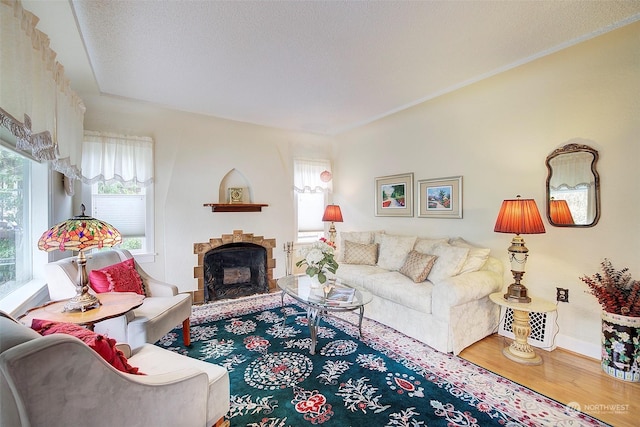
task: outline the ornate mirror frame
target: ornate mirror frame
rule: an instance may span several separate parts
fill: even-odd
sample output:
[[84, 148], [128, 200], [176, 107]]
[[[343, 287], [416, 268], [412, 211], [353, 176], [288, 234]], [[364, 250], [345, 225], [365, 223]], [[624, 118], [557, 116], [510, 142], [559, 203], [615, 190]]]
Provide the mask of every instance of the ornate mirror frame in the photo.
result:
[[[591, 227], [595, 226], [598, 222], [601, 214], [600, 197], [600, 181], [596, 166], [599, 157], [598, 151], [585, 144], [570, 143], [553, 151], [546, 159], [545, 163], [548, 170], [548, 174], [546, 182], [546, 214], [550, 225], [558, 227], [574, 227], [578, 228]], [[575, 204], [568, 200], [570, 207], [571, 215], [568, 216], [569, 220], [563, 220], [561, 216], [556, 213], [556, 202], [560, 202], [566, 207], [566, 203], [559, 199], [554, 201], [552, 186], [552, 180], [554, 177], [554, 166], [556, 176], [569, 175], [567, 171], [562, 171], [558, 169], [559, 165], [553, 163], [565, 161], [574, 157], [579, 157], [581, 153], [584, 153], [584, 162], [581, 167], [583, 171], [588, 170], [593, 175], [589, 177], [590, 182], [581, 182], [579, 183], [582, 188], [586, 188], [587, 196], [587, 205], [577, 213]], [[582, 215], [586, 215], [590, 219], [585, 222], [574, 223], [573, 217], [577, 217], [579, 222]], [[592, 208], [592, 212], [589, 216], [588, 210]], [[584, 175], [589, 175], [585, 171]]]

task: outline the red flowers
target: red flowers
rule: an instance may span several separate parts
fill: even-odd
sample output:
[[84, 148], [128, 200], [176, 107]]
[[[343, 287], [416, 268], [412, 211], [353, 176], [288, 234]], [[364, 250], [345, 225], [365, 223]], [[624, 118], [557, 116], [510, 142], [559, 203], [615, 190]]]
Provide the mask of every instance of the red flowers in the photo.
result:
[[597, 273], [590, 277], [584, 276], [580, 278], [590, 289], [590, 293], [596, 297], [601, 305], [604, 311], [611, 313], [632, 317], [640, 317], [640, 281], [632, 280], [627, 267], [620, 270], [615, 270], [611, 263], [607, 258], [601, 263], [603, 274]]
[[325, 243], [330, 246], [334, 249], [336, 249], [336, 245], [335, 243], [330, 241], [323, 237], [322, 236], [319, 240], [324, 243]]

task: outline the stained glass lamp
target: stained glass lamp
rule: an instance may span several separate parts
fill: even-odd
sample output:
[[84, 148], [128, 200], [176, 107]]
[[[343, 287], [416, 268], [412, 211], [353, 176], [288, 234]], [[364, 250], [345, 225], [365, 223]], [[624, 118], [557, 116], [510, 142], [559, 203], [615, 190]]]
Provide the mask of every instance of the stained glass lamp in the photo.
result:
[[510, 285], [507, 292], [504, 296], [506, 300], [514, 302], [527, 303], [531, 302], [531, 298], [527, 294], [527, 288], [520, 283], [525, 271], [525, 266], [528, 256], [528, 250], [523, 239], [519, 234], [536, 234], [545, 233], [544, 225], [535, 201], [534, 199], [521, 199], [519, 194], [516, 199], [506, 200], [503, 201], [494, 229], [495, 232], [508, 233], [513, 233], [517, 235], [512, 239], [511, 245], [508, 249], [511, 269], [515, 282]]
[[63, 311], [85, 311], [98, 307], [101, 303], [96, 296], [88, 292], [89, 282], [86, 270], [86, 262], [85, 251], [96, 248], [112, 247], [122, 242], [121, 234], [115, 227], [103, 221], [85, 215], [85, 208], [84, 203], [81, 207], [81, 214], [58, 224], [43, 233], [38, 242], [38, 249], [49, 252], [56, 250], [64, 251], [69, 250], [78, 252], [77, 262], [79, 267], [76, 288], [76, 295], [65, 304]]

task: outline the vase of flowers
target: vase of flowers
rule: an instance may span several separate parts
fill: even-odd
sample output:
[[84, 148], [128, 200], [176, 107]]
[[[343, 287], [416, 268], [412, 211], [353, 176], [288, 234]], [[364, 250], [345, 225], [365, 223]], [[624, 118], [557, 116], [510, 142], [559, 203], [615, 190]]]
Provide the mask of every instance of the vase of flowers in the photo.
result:
[[632, 279], [627, 267], [617, 271], [607, 258], [601, 264], [603, 274], [597, 273], [592, 276], [581, 277], [582, 281], [587, 284], [591, 293], [597, 298], [603, 309], [602, 316], [602, 367], [605, 372], [613, 377], [627, 381], [640, 382], [640, 281]]
[[318, 284], [323, 284], [327, 281], [327, 272], [335, 273], [339, 266], [335, 259], [335, 244], [322, 237], [319, 241], [314, 243], [310, 246], [304, 248], [301, 252], [302, 259], [297, 262], [295, 266], [299, 267], [306, 264], [305, 273], [311, 278], [318, 281]]

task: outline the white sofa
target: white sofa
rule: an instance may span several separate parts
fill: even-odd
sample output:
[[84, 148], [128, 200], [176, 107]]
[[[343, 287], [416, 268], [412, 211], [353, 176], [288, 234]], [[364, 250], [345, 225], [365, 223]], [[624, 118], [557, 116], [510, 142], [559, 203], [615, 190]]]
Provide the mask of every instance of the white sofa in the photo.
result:
[[0, 426], [14, 427], [25, 426], [37, 427], [78, 426], [85, 425], [100, 426], [182, 426], [205, 427], [225, 424], [224, 417], [230, 407], [230, 391], [228, 371], [223, 367], [181, 355], [150, 344], [144, 345], [131, 353], [127, 351], [128, 363], [147, 375], [137, 375], [121, 372], [110, 365], [95, 351], [79, 339], [71, 335], [59, 334], [44, 336], [0, 312]]
[[[489, 249], [475, 247], [461, 239], [438, 239], [391, 235], [380, 231], [359, 232], [344, 232], [340, 234], [338, 253], [339, 267], [335, 276], [356, 288], [369, 291], [374, 297], [365, 307], [365, 317], [378, 321], [420, 341], [439, 351], [457, 354], [466, 347], [498, 330], [500, 308], [489, 300], [489, 295], [503, 288], [503, 267], [501, 262], [489, 256]], [[418, 253], [411, 255], [427, 259], [420, 254], [431, 254], [437, 257], [425, 281], [417, 283], [405, 274], [407, 269], [405, 264], [412, 250]], [[373, 257], [374, 247], [376, 252], [375, 263]]]
[[[179, 293], [176, 286], [159, 281], [148, 275], [136, 262], [135, 267], [143, 282], [146, 297], [142, 305], [122, 316], [96, 323], [94, 331], [108, 336], [119, 342], [125, 342], [135, 349], [147, 343], [154, 343], [164, 336], [178, 325], [182, 324], [183, 330], [183, 338], [185, 345], [190, 345], [190, 319], [192, 303], [191, 293]], [[75, 257], [70, 257], [61, 260], [49, 263], [45, 267], [46, 279], [51, 300], [56, 301], [71, 298], [76, 294], [76, 283], [78, 275], [78, 266]], [[129, 251], [112, 249], [101, 251], [88, 255], [86, 264], [87, 274], [92, 270], [102, 268], [119, 263], [133, 257]]]

